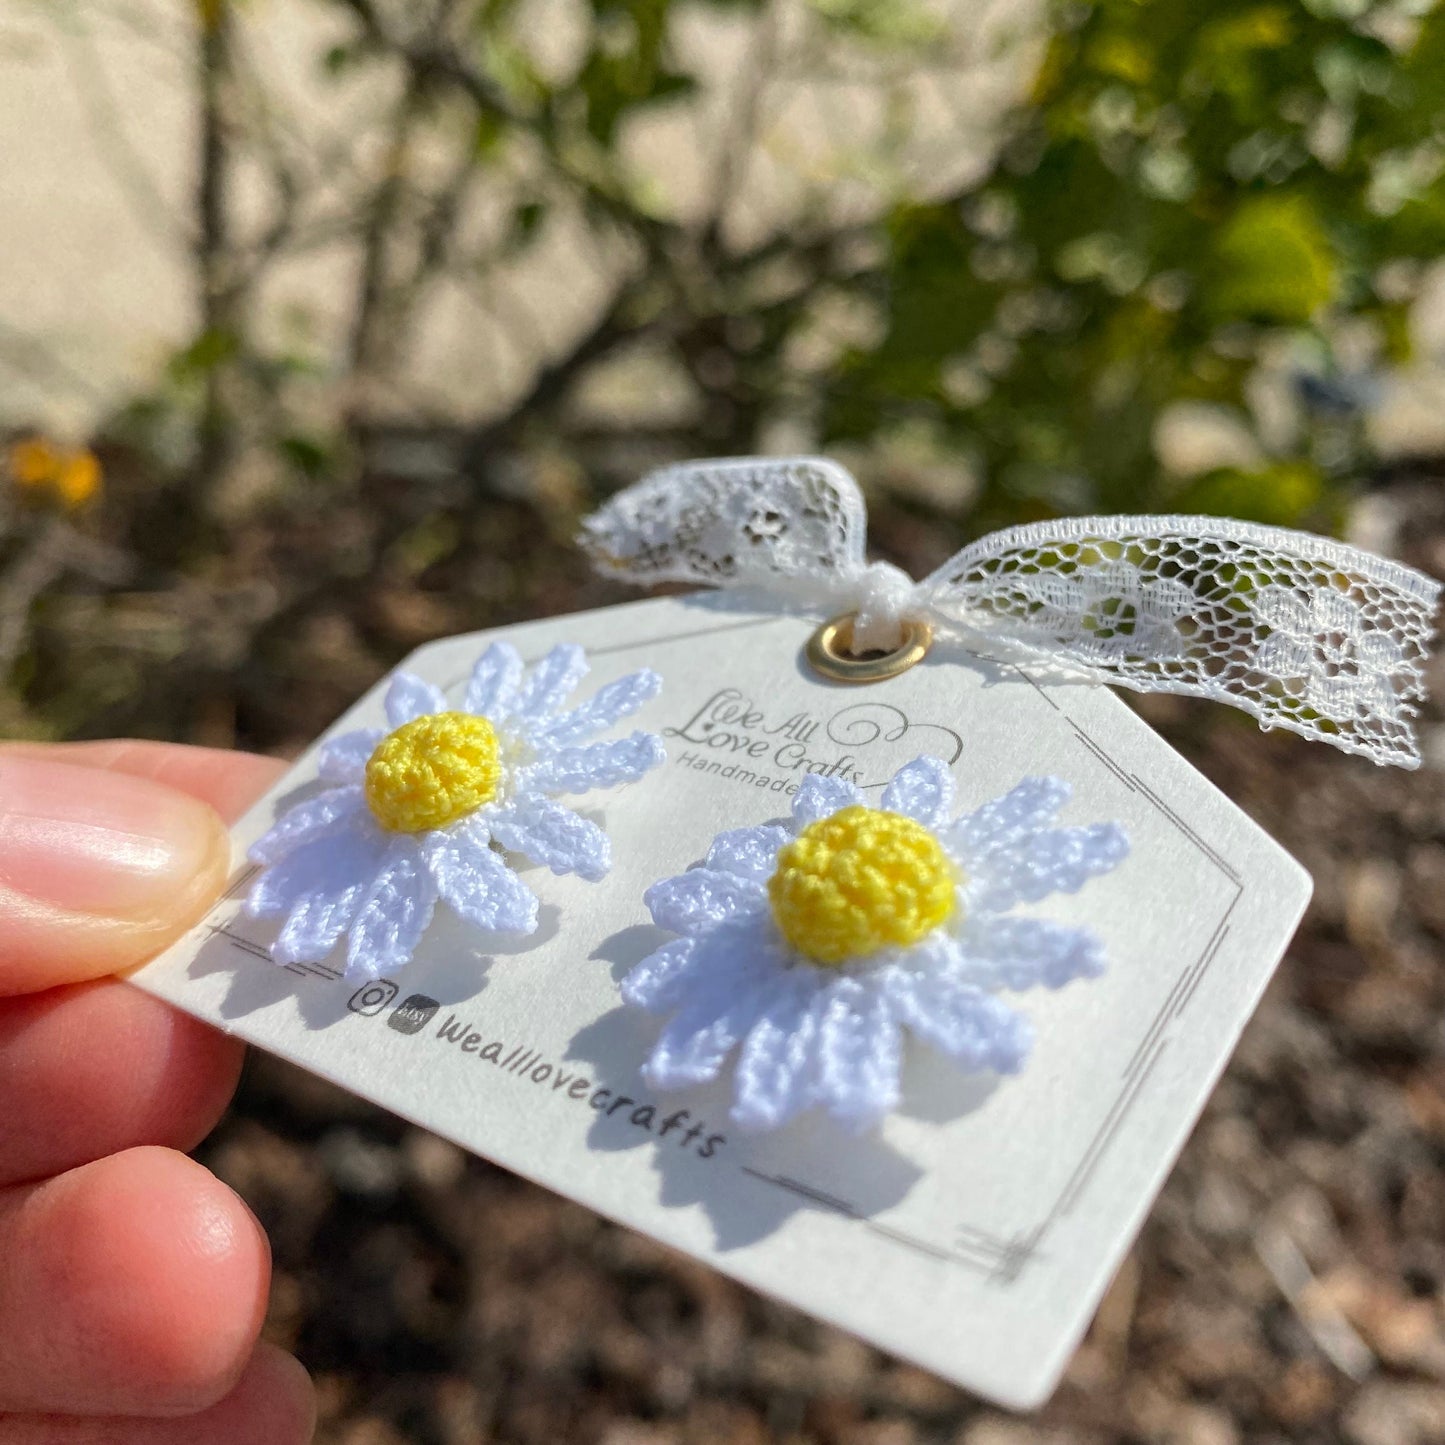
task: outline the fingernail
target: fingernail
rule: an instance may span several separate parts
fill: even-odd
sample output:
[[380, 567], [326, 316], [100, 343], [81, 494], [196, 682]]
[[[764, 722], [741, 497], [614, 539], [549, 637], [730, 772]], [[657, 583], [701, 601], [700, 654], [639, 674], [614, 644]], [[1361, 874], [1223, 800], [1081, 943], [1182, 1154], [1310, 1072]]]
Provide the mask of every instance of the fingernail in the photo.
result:
[[0, 885], [39, 902], [72, 912], [137, 920], [171, 912], [194, 892], [197, 875], [211, 868], [225, 835], [211, 808], [181, 792], [142, 778], [46, 760], [0, 758]]

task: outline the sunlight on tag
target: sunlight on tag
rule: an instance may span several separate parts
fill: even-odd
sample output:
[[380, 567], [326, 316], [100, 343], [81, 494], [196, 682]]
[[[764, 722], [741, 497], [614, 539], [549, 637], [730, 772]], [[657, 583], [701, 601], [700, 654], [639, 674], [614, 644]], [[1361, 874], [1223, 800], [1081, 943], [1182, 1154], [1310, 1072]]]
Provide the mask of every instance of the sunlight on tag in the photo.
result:
[[[353, 988], [340, 979], [340, 960], [279, 968], [266, 953], [277, 924], [245, 919], [240, 903], [254, 869], [241, 863], [228, 897], [191, 933], [135, 976], [133, 983], [509, 1168], [996, 1401], [1024, 1409], [1050, 1395], [1299, 921], [1312, 885], [1297, 863], [1103, 687], [1035, 684], [1018, 671], [939, 643], [919, 666], [885, 682], [857, 688], [822, 681], [802, 659], [812, 622], [747, 611], [711, 596], [648, 601], [427, 645], [405, 664], [456, 699], [484, 643], [505, 634], [530, 662], [562, 640], [585, 645], [593, 668], [579, 695], [644, 665], [663, 674], [663, 691], [629, 723], [663, 734], [669, 761], [634, 785], [579, 800], [582, 813], [605, 817], [615, 864], [599, 884], [522, 867], [543, 905], [537, 934], [502, 946], [440, 911], [410, 966], [395, 978]], [[1034, 774], [1055, 773], [1074, 787], [1062, 823], [1119, 820], [1133, 847], [1122, 866], [1036, 911], [1093, 929], [1110, 956], [1104, 977], [1011, 997], [1034, 1022], [1038, 1041], [1021, 1076], [965, 1076], [919, 1047], [908, 1057], [902, 1106], [872, 1136], [855, 1137], [815, 1112], [769, 1135], [744, 1135], [729, 1123], [730, 1082], [664, 1095], [648, 1090], [638, 1072], [661, 1022], [621, 1005], [617, 980], [669, 936], [651, 925], [642, 891], [702, 858], [715, 833], [785, 815], [800, 777], [814, 770], [875, 790], [920, 753], [951, 764], [963, 812]], [[315, 747], [233, 830], [237, 857], [273, 822], [277, 803], [315, 780]], [[361, 699], [331, 731], [380, 724], [383, 682]]]

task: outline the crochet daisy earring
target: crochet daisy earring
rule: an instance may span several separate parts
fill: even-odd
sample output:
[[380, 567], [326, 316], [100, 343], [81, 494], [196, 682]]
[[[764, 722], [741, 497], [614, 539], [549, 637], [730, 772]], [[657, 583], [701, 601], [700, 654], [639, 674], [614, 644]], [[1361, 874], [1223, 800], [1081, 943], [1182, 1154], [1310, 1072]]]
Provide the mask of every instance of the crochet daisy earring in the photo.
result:
[[250, 916], [286, 919], [270, 951], [278, 963], [321, 961], [347, 935], [346, 978], [365, 981], [394, 972], [409, 962], [439, 899], [466, 921], [484, 930], [526, 934], [536, 929], [539, 902], [499, 850], [514, 851], [559, 873], [599, 880], [610, 868], [610, 842], [602, 829], [551, 798], [634, 781], [666, 757], [659, 737], [642, 731], [612, 741], [589, 741], [657, 695], [662, 679], [646, 669], [609, 683], [579, 707], [561, 709], [588, 669], [584, 651], [576, 645], [558, 645], [525, 676], [521, 657], [509, 643], [496, 642], [476, 662], [461, 710], [451, 710], [439, 689], [409, 673], [396, 674], [384, 700], [389, 731], [365, 728], [335, 737], [320, 752], [320, 778], [329, 786], [287, 811], [250, 850], [251, 860], [265, 866], [246, 902]]
[[1015, 905], [1074, 890], [1118, 865], [1129, 849], [1116, 823], [1053, 827], [1070, 787], [1057, 777], [1034, 777], [966, 816], [950, 819], [954, 781], [941, 761], [922, 757], [899, 770], [874, 808], [850, 782], [809, 774], [795, 793], [791, 821], [722, 832], [700, 866], [651, 886], [644, 898], [657, 925], [681, 935], [638, 964], [621, 984], [628, 1004], [670, 1017], [642, 1070], [649, 1084], [665, 1091], [717, 1078], [734, 1049], [739, 1049], [731, 1117], [741, 1128], [770, 1129], [815, 1106], [858, 1131], [870, 1127], [897, 1104], [904, 1030], [969, 1071], [1018, 1072], [1033, 1042], [1029, 1021], [997, 995], [1040, 985], [1052, 988], [1103, 972], [1105, 951], [1097, 938], [1083, 929], [1012, 913]]

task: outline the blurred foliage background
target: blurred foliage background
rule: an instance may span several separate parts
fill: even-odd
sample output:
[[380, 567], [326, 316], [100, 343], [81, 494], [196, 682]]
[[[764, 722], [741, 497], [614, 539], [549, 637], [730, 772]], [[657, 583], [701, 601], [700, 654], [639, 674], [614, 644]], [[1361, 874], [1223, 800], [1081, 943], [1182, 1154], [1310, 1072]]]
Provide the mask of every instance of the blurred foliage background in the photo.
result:
[[[43, 395], [28, 417], [15, 401], [0, 549], [0, 666], [7, 728], [43, 735], [133, 731], [285, 745], [312, 732], [380, 668], [425, 637], [619, 595], [587, 583], [567, 543], [579, 514], [650, 465], [681, 456], [824, 448], [853, 465], [877, 501], [876, 543], [911, 566], [927, 566], [982, 529], [1055, 512], [1192, 509], [1339, 530], [1372, 482], [1430, 470], [1443, 433], [1431, 321], [1445, 298], [1445, 17], [1425, 0], [1220, 0], [1207, 6], [1122, 0], [1032, 6], [939, 0], [197, 0], [188, 12], [132, 0], [10, 0], [6, 31], [63, 63], [131, 213], [162, 235], [186, 304], [170, 350], [53, 436], [44, 391], [64, 391], [81, 355], [0, 316], [0, 371]], [[106, 51], [117, 35], [155, 48], [154, 85], [177, 85], [186, 137], [181, 173], [153, 154], [129, 96], [107, 80]]]

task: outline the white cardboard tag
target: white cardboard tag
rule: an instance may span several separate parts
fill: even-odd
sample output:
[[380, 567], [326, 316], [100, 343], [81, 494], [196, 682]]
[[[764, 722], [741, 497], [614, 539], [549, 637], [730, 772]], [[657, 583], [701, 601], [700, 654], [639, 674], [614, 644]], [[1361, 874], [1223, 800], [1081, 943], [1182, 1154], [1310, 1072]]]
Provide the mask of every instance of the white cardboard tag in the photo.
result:
[[[1298, 864], [1104, 688], [1043, 684], [940, 642], [921, 665], [887, 682], [854, 689], [821, 681], [801, 659], [807, 620], [741, 611], [717, 598], [651, 600], [507, 629], [528, 661], [562, 640], [584, 644], [593, 666], [578, 695], [645, 664], [663, 674], [663, 692], [634, 721], [664, 736], [669, 761], [636, 785], [579, 799], [582, 812], [603, 816], [614, 845], [614, 870], [598, 885], [525, 869], [544, 906], [535, 937], [500, 948], [440, 910], [412, 965], [396, 979], [353, 989], [331, 964], [278, 968], [265, 952], [276, 925], [245, 920], [239, 902], [253, 870], [241, 863], [231, 892], [198, 928], [133, 977], [135, 984], [526, 1176], [1010, 1407], [1029, 1408], [1048, 1398], [1304, 911], [1311, 881]], [[921, 1048], [908, 1056], [903, 1107], [872, 1136], [855, 1138], [815, 1113], [769, 1135], [744, 1135], [728, 1122], [729, 1082], [675, 1094], [653, 1094], [638, 1073], [661, 1022], [621, 1006], [617, 979], [664, 939], [641, 902], [646, 886], [699, 860], [716, 832], [781, 816], [805, 770], [836, 772], [878, 789], [902, 763], [926, 752], [952, 763], [962, 811], [1001, 793], [1029, 774], [1056, 773], [1074, 786], [1063, 822], [1121, 821], [1133, 844], [1127, 862], [1043, 910], [1094, 930], [1108, 946], [1108, 973], [1061, 989], [1012, 996], [1035, 1022], [1038, 1042], [1022, 1075], [1002, 1080], [962, 1076]], [[487, 634], [429, 644], [404, 664], [457, 697]], [[315, 747], [234, 829], [237, 858], [274, 819], [276, 802], [315, 778]], [[381, 683], [332, 729], [382, 724]]]

